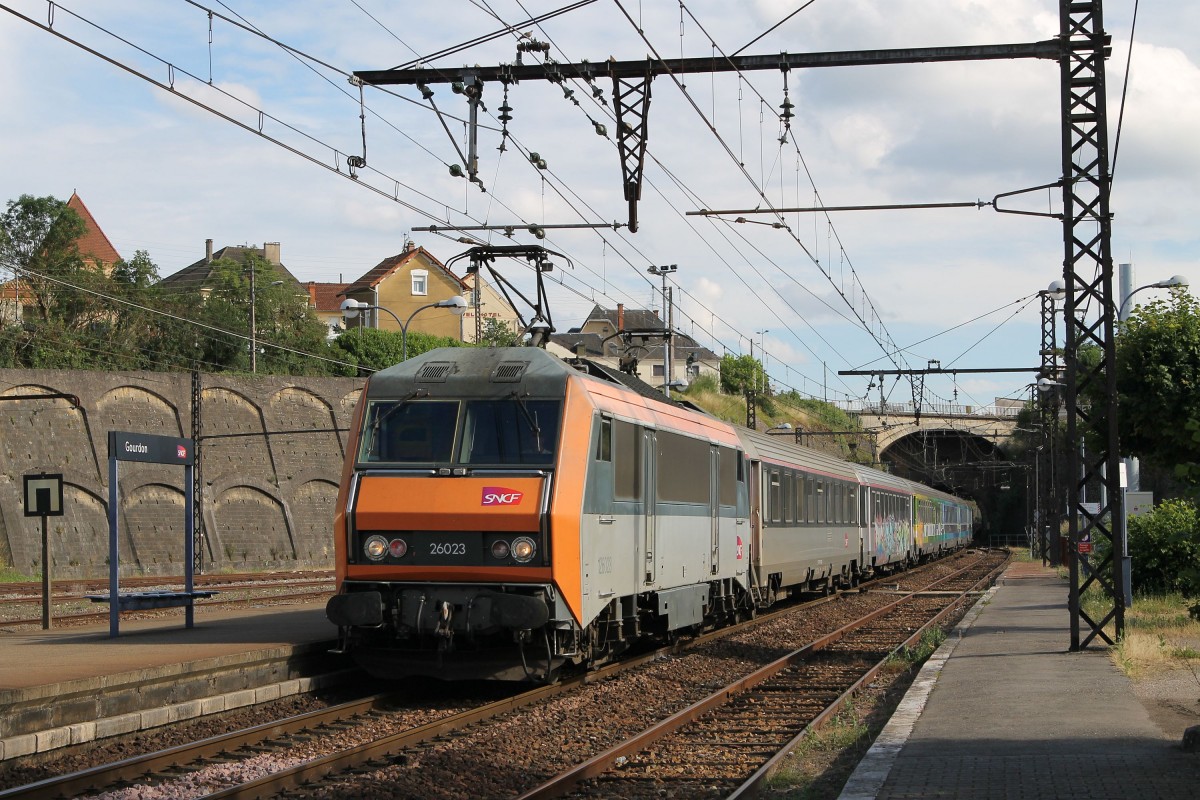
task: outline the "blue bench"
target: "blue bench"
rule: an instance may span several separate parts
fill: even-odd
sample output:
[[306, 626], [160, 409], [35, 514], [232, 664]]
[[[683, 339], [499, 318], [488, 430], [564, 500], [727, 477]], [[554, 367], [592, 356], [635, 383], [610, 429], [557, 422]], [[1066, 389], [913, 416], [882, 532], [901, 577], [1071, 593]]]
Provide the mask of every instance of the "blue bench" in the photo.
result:
[[[120, 611], [142, 610], [175, 607], [190, 607], [195, 599], [202, 599], [214, 596], [218, 593], [214, 591], [150, 591], [147, 592], [122, 593], [118, 595], [118, 606]], [[111, 597], [108, 593], [103, 595], [85, 595], [88, 599], [95, 603], [111, 603]]]

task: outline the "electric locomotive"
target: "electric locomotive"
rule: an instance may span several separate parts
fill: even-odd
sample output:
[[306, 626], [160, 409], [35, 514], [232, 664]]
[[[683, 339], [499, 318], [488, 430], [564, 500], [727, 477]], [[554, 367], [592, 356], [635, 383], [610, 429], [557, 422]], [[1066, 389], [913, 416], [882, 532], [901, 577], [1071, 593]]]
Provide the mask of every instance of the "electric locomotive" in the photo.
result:
[[745, 596], [748, 499], [744, 454], [730, 425], [678, 406], [643, 397], [594, 365], [573, 366], [537, 348], [443, 348], [386, 369], [370, 377], [357, 410], [334, 520], [339, 593], [328, 602], [327, 615], [340, 629], [342, 645], [368, 672], [385, 677], [425, 674], [449, 678], [549, 679], [567, 663], [602, 664], [645, 636], [699, 627], [706, 619], [735, 614], [737, 598]]

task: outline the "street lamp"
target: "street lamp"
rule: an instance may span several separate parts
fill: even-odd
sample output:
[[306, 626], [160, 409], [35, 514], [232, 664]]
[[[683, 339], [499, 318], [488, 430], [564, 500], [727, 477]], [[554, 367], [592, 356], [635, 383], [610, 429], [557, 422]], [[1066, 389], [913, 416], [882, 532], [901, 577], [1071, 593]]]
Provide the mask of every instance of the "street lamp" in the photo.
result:
[[765, 335], [770, 332], [768, 328], [760, 331], [755, 331], [755, 335], [760, 336], [760, 348], [762, 359], [763, 383], [764, 383], [763, 390], [765, 394], [769, 387], [769, 382], [767, 376], [767, 355], [765, 349]]
[[402, 361], [407, 360], [407, 330], [409, 325], [419, 312], [431, 308], [442, 308], [449, 309], [457, 316], [461, 316], [465, 313], [467, 306], [465, 299], [458, 294], [447, 299], [421, 306], [414, 310], [407, 320], [402, 322], [396, 314], [386, 307], [374, 305], [348, 298], [340, 306], [344, 319], [354, 319], [360, 311], [369, 310], [383, 311], [391, 315], [401, 327], [402, 333]]
[[1175, 275], [1170, 278], [1159, 281], [1155, 283], [1139, 287], [1128, 294], [1122, 302], [1118, 312], [1118, 321], [1122, 322], [1126, 321], [1131, 310], [1129, 304], [1134, 294], [1143, 290], [1153, 288], [1164, 288], [1185, 287], [1189, 285], [1189, 281], [1185, 276], [1179, 275]]
[[1044, 290], [1037, 292], [1041, 302], [1041, 367], [1037, 389], [1042, 444], [1035, 458], [1039, 462], [1044, 459], [1047, 467], [1044, 474], [1036, 474], [1035, 491], [1039, 497], [1039, 508], [1043, 511], [1039, 518], [1038, 539], [1041, 559], [1044, 565], [1058, 564], [1057, 536], [1052, 534], [1051, 525], [1057, 523], [1058, 516], [1055, 512], [1057, 498], [1055, 452], [1058, 427], [1058, 413], [1059, 399], [1056, 389], [1064, 385], [1057, 380], [1062, 374], [1057, 338], [1056, 305], [1066, 300], [1066, 284], [1061, 280], [1055, 280]]

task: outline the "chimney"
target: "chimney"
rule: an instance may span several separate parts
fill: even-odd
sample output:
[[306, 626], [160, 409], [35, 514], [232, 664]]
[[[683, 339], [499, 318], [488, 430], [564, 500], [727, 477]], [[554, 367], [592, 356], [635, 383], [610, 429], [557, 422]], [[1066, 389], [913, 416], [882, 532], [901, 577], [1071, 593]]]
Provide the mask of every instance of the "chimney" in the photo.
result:
[[618, 303], [617, 308], [617, 331], [624, 331], [624, 307], [622, 303]]
[[317, 303], [317, 290], [316, 283], [310, 280], [307, 285], [310, 307], [316, 308]]
[[412, 252], [415, 248], [415, 242], [412, 240], [406, 237], [404, 241], [403, 252], [406, 253]]
[[206, 249], [205, 264], [211, 264], [213, 260], [213, 240], [210, 238], [206, 240]]
[[276, 266], [280, 265], [280, 242], [264, 242], [264, 258], [271, 264]]

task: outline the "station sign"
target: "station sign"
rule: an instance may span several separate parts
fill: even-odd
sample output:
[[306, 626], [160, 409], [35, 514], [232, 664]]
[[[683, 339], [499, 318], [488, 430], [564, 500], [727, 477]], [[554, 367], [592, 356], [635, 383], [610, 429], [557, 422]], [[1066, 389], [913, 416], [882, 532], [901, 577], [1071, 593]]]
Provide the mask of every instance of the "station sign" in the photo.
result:
[[194, 465], [194, 443], [191, 439], [130, 432], [110, 431], [108, 435], [109, 457], [121, 461], [143, 462], [187, 466]]

